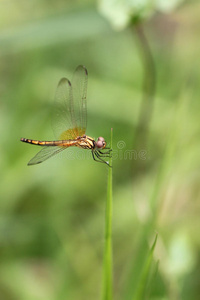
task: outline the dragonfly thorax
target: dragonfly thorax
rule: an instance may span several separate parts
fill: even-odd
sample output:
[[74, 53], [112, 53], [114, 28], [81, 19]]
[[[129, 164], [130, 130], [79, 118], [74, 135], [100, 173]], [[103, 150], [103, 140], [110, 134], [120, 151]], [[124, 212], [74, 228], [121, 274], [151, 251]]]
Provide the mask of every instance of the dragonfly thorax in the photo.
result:
[[104, 149], [106, 147], [106, 143], [103, 137], [99, 137], [97, 141], [96, 141], [92, 138], [88, 136], [85, 135], [77, 138], [77, 142], [76, 146], [80, 148], [87, 149], [96, 150], [94, 149], [99, 150]]
[[95, 143], [96, 143], [94, 139], [88, 136], [85, 135], [77, 138], [77, 142], [76, 146], [80, 148], [87, 149], [94, 149], [95, 147]]

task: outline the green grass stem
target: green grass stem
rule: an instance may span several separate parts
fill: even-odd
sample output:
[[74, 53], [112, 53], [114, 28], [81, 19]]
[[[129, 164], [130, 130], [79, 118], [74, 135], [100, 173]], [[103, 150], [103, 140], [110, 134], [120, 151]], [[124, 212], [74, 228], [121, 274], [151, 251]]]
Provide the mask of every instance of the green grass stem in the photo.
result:
[[[109, 162], [110, 166], [108, 169], [108, 177], [107, 198], [106, 204], [105, 219], [105, 237], [104, 256], [103, 277], [103, 300], [109, 300], [113, 299], [112, 296], [112, 283], [113, 279], [112, 270], [112, 154]], [[111, 128], [111, 140], [110, 147], [112, 150], [112, 137], [113, 131]]]
[[153, 254], [157, 241], [157, 233], [156, 235], [153, 244], [151, 248], [141, 271], [139, 283], [136, 289], [132, 299], [135, 300], [141, 300], [145, 299], [145, 294], [147, 287], [147, 283], [150, 272], [150, 270], [152, 263], [153, 258]]

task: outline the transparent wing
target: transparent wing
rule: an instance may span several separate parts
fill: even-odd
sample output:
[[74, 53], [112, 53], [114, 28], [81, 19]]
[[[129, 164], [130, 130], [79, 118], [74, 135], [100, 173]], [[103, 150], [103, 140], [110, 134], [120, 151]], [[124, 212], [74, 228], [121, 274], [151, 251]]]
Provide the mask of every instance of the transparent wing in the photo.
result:
[[42, 150], [39, 151], [28, 163], [28, 165], [33, 165], [41, 163], [49, 158], [66, 149], [66, 147], [50, 146], [42, 146]]
[[63, 77], [58, 84], [55, 97], [55, 102], [52, 120], [52, 125], [53, 129], [56, 139], [74, 139], [78, 136], [82, 136], [85, 132], [87, 123], [87, 107], [86, 102], [87, 86], [88, 76], [86, 68], [83, 66], [78, 66], [74, 74], [71, 85], [69, 80]]
[[87, 90], [88, 74], [87, 70], [84, 66], [80, 65], [76, 68], [72, 81], [73, 98], [74, 104], [74, 111], [75, 121], [76, 125], [80, 132], [80, 136], [84, 134], [86, 130], [87, 122]]
[[56, 139], [61, 139], [61, 134], [62, 136], [63, 132], [73, 128], [75, 120], [73, 108], [73, 104], [72, 87], [70, 81], [66, 78], [62, 78], [59, 82], [56, 90], [55, 99], [52, 117], [52, 126]]

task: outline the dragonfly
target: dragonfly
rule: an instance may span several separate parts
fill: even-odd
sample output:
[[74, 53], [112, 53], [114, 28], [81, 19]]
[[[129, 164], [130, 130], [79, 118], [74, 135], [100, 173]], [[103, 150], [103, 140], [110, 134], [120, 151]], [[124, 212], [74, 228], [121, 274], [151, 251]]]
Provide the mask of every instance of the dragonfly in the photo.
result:
[[98, 162], [104, 163], [110, 166], [106, 158], [109, 157], [112, 149], [106, 148], [106, 140], [102, 137], [98, 137], [97, 141], [93, 138], [85, 134], [87, 125], [87, 92], [88, 74], [87, 70], [84, 66], [80, 65], [75, 70], [71, 83], [67, 78], [62, 78], [59, 82], [56, 90], [52, 120], [52, 126], [56, 140], [50, 141], [43, 141], [24, 138], [19, 139], [23, 142], [43, 147], [28, 163], [28, 165], [35, 165], [40, 163], [68, 148], [74, 146], [79, 148], [92, 150], [91, 151], [93, 159]]

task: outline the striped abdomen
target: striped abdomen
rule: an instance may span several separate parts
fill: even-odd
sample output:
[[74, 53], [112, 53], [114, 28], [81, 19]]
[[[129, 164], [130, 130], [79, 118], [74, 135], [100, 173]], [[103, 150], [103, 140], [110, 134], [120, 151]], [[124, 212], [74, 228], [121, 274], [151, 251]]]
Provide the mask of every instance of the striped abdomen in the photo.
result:
[[29, 139], [23, 138], [19, 139], [23, 142], [24, 142], [36, 145], [45, 146], [59, 146], [66, 147], [75, 146], [77, 145], [77, 141], [75, 140], [66, 140], [50, 141], [41, 141]]

